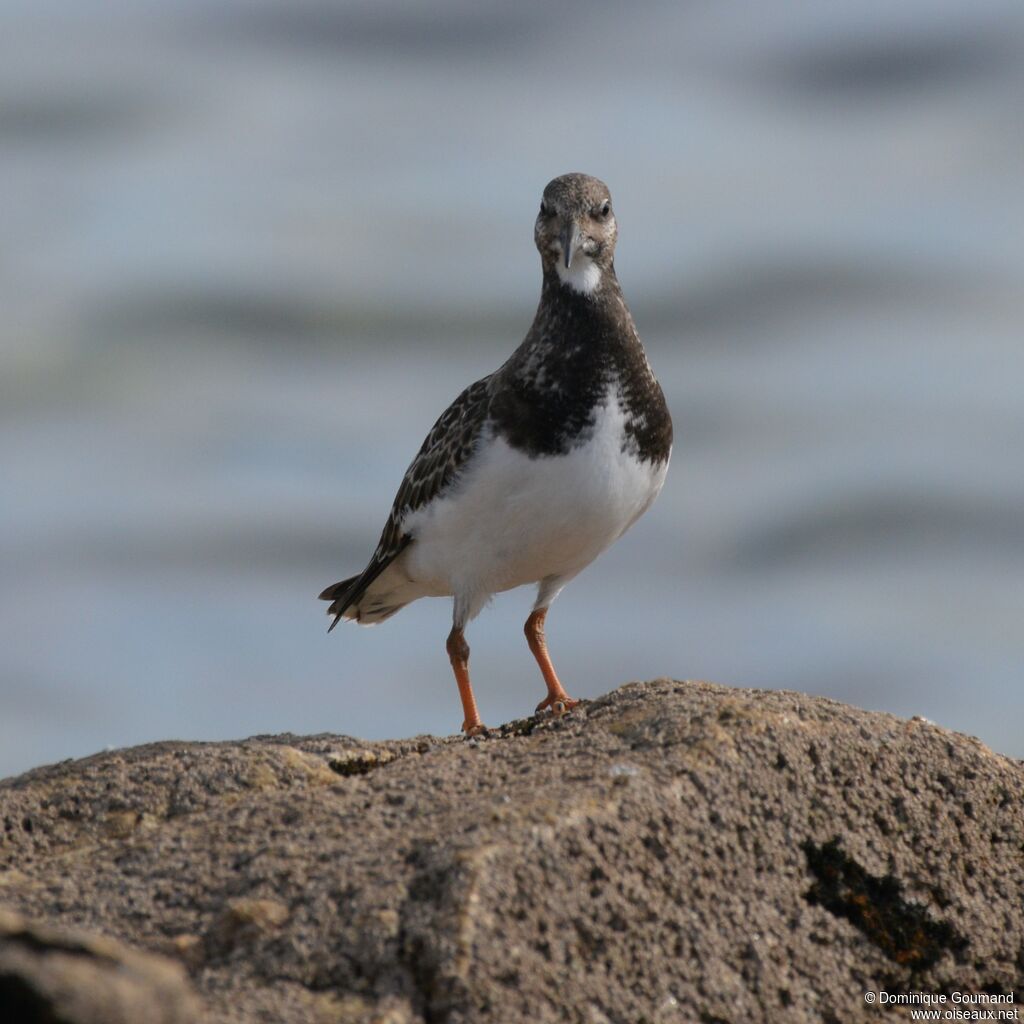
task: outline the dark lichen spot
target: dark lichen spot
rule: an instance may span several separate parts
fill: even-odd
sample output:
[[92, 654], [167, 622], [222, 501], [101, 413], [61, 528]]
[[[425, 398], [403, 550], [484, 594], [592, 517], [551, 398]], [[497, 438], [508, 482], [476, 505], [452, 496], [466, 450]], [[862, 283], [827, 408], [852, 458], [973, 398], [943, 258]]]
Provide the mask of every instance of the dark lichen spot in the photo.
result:
[[346, 756], [328, 759], [328, 767], [342, 777], [350, 777], [364, 775], [391, 762], [396, 759], [396, 755], [389, 751], [378, 753], [370, 751], [364, 751]]
[[850, 922], [894, 962], [915, 972], [930, 968], [948, 952], [959, 957], [967, 947], [967, 942], [948, 922], [932, 920], [925, 907], [906, 901], [902, 886], [893, 875], [880, 877], [872, 875], [842, 850], [837, 837], [822, 845], [807, 841], [803, 845], [809, 868], [816, 880], [804, 897], [808, 902]]
[[496, 732], [499, 738], [509, 736], [515, 737], [531, 735], [544, 719], [539, 714], [530, 718], [515, 720], [499, 728]]

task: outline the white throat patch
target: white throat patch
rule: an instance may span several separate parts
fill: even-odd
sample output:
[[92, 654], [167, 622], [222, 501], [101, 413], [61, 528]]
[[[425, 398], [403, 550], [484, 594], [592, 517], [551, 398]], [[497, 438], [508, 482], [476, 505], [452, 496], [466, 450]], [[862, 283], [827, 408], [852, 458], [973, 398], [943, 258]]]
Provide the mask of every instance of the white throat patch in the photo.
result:
[[583, 253], [579, 252], [574, 258], [570, 268], [566, 269], [560, 257], [556, 263], [556, 267], [560, 280], [578, 292], [584, 294], [592, 294], [601, 282], [601, 268]]

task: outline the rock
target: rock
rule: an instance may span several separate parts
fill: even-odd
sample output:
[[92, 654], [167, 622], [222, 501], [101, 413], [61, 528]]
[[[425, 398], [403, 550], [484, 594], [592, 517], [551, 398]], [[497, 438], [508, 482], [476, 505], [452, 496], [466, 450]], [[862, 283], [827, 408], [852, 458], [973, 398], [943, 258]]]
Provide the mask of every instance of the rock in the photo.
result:
[[[0, 783], [0, 899], [24, 914], [88, 927], [141, 947], [180, 956], [215, 1021], [447, 1024], [571, 1021], [586, 1024], [753, 1021], [817, 1022], [880, 1019], [865, 1003], [865, 991], [1004, 994], [1024, 988], [1024, 765], [929, 723], [864, 711], [806, 695], [662, 681], [628, 685], [559, 719], [517, 721], [476, 744], [453, 738], [369, 743], [339, 736], [279, 736], [216, 744], [162, 743], [58, 764]], [[885, 1007], [886, 1019], [903, 1019], [904, 1008]]]
[[288, 908], [274, 900], [264, 899], [238, 899], [228, 904], [216, 918], [207, 937], [207, 956], [225, 956], [240, 946], [252, 945], [260, 941], [267, 934], [281, 927], [289, 917]]
[[28, 923], [21, 915], [0, 908], [0, 1020], [14, 1024], [195, 1024], [203, 1019], [201, 1009], [180, 965], [155, 955], [135, 951], [114, 940], [78, 930]]

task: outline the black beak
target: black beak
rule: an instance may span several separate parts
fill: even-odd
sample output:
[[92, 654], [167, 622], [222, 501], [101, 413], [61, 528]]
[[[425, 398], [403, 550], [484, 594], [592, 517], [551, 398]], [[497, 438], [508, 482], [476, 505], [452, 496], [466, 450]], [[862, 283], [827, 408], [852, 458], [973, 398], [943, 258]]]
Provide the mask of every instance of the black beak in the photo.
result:
[[574, 218], [567, 221], [563, 226], [559, 236], [562, 249], [562, 257], [566, 269], [570, 268], [574, 254], [580, 243], [580, 230]]

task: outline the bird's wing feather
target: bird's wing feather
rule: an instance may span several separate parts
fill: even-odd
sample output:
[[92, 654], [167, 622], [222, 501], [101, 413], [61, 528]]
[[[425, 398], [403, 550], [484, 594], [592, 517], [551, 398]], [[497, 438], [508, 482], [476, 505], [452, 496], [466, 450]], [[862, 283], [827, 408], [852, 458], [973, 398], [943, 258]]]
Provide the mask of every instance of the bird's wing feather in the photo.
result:
[[400, 533], [401, 523], [407, 515], [437, 498], [448, 488], [473, 453], [489, 413], [492, 375], [484, 378], [466, 388], [437, 420], [407, 471], [394, 501], [389, 519], [381, 538], [381, 546], [389, 546], [397, 541], [395, 534]]
[[436, 421], [409, 467], [399, 488], [376, 549], [366, 568], [360, 575], [324, 591], [320, 598], [333, 601], [327, 613], [335, 616], [335, 625], [347, 608], [358, 602], [369, 586], [415, 538], [403, 530], [403, 522], [409, 514], [440, 496], [454, 481], [474, 451], [488, 416], [491, 397], [492, 374], [476, 382], [465, 389]]

